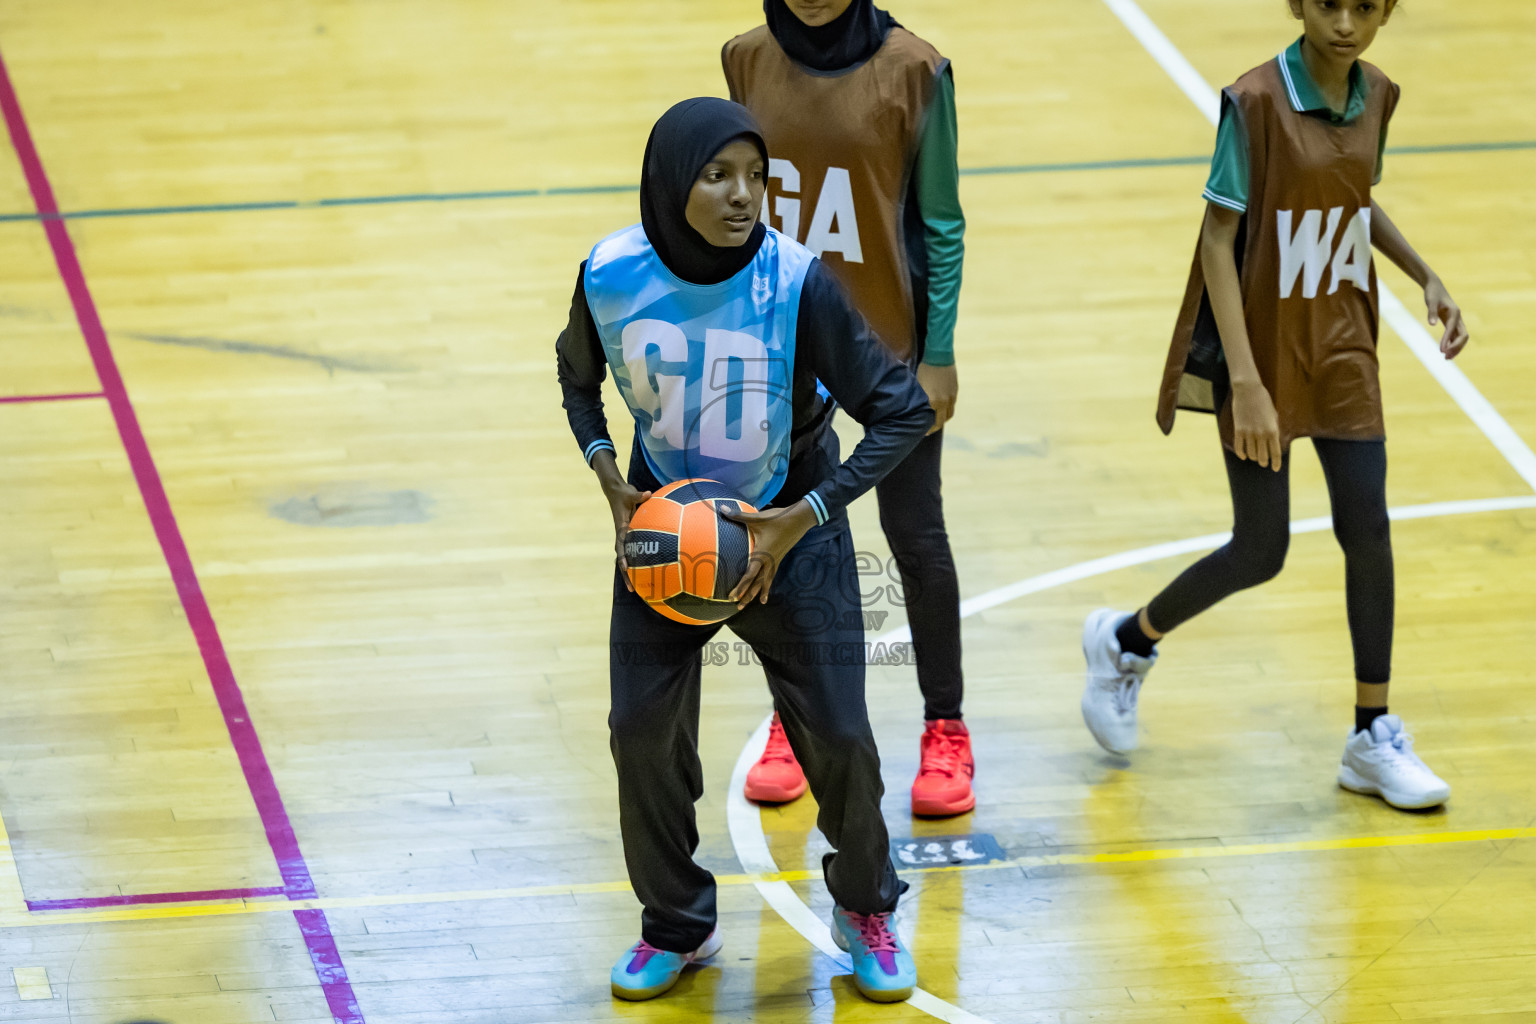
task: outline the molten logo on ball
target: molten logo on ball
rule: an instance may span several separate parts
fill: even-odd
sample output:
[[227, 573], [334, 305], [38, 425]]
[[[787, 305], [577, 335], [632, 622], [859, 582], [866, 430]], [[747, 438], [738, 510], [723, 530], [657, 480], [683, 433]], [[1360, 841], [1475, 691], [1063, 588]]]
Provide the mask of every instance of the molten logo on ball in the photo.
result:
[[728, 597], [746, 573], [753, 546], [747, 528], [722, 516], [720, 512], [753, 512], [758, 511], [717, 481], [698, 478], [678, 481], [658, 490], [634, 512], [624, 546], [629, 577], [637, 594], [661, 615], [686, 624], [703, 625], [724, 621], [738, 610]]

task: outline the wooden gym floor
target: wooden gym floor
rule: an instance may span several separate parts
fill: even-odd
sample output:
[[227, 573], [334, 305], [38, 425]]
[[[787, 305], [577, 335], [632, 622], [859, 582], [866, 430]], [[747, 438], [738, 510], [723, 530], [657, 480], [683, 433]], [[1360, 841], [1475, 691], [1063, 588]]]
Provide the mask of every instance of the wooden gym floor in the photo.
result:
[[[1211, 423], [1189, 415], [1168, 440], [1151, 423], [1155, 384], [1198, 227], [1209, 91], [1279, 51], [1297, 32], [1280, 1], [902, 0], [895, 13], [956, 62], [969, 248], [958, 341], [962, 399], [946, 445], [948, 515], [964, 592], [968, 719], [977, 739], [979, 810], [955, 822], [914, 822], [906, 810], [922, 712], [911, 668], [873, 667], [870, 705], [886, 763], [888, 824], [921, 862], [938, 836], [990, 836], [1001, 859], [941, 871], [914, 866], [903, 912], [925, 993], [908, 1006], [868, 1005], [828, 955], [810, 800], [762, 814], [730, 798], [769, 705], [758, 670], [733, 664], [706, 671], [700, 859], [720, 874], [726, 953], [656, 1003], [615, 1004], [604, 975], [639, 927], [620, 852], [606, 729], [606, 616], [611, 544], [604, 507], [566, 429], [552, 363], [577, 264], [595, 238], [634, 220], [640, 150], [652, 120], [676, 98], [720, 91], [719, 44], [759, 20], [757, 0], [288, 0], [284, 2], [9, 0], [0, 9], [8, 146], [0, 157], [0, 815], [0, 1021], [501, 1024], [601, 1020], [1114, 1022], [1536, 1021], [1536, 660], [1536, 354], [1528, 336], [1536, 315], [1536, 8], [1523, 0], [1408, 0], [1370, 55], [1404, 86], [1380, 198], [1466, 308], [1475, 342], [1452, 376], [1434, 376], [1393, 328], [1382, 336], [1400, 584], [1395, 704], [1456, 793], [1444, 812], [1404, 815], [1332, 784], [1352, 702], [1340, 556], [1325, 528], [1322, 478], [1304, 445], [1294, 478], [1298, 535], [1284, 576], [1201, 617], [1170, 642], [1143, 699], [1144, 749], [1129, 761], [1104, 756], [1079, 722], [1079, 622], [1091, 607], [1142, 601], [1229, 523]], [[858, 545], [885, 554], [870, 501], [852, 510]], [[1381, 277], [1416, 319], [1422, 304], [1400, 273]], [[900, 628], [901, 607], [879, 598], [874, 636]]]

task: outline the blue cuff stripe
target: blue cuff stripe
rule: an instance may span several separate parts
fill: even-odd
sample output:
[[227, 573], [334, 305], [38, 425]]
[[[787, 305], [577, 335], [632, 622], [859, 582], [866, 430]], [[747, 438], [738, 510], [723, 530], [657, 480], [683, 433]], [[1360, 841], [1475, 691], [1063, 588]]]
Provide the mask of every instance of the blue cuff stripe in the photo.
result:
[[825, 524], [828, 520], [829, 516], [827, 510], [823, 501], [817, 493], [812, 491], [805, 496], [808, 503], [812, 508], [817, 518], [818, 525]]
[[584, 453], [584, 459], [589, 466], [595, 454], [601, 450], [606, 449], [616, 454], [613, 444], [607, 439], [600, 438], [589, 444]]

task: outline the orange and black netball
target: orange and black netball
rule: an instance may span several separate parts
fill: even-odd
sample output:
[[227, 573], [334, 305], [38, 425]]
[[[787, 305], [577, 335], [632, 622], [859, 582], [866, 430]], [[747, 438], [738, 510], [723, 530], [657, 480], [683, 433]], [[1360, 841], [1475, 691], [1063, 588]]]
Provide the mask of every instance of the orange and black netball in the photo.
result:
[[754, 547], [747, 528], [722, 516], [722, 512], [754, 512], [758, 510], [718, 481], [697, 478], [677, 481], [657, 490], [633, 515], [624, 545], [628, 574], [636, 593], [661, 615], [689, 625], [706, 625], [724, 621], [738, 610], [728, 596], [744, 576]]

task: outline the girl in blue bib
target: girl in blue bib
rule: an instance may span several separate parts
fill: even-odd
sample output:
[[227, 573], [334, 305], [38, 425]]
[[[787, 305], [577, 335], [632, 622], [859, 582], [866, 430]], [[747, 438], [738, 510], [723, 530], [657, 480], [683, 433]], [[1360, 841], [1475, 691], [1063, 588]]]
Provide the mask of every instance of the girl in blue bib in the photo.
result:
[[[618, 558], [610, 625], [611, 745], [618, 775], [621, 831], [632, 887], [643, 905], [640, 939], [611, 970], [611, 989], [622, 998], [645, 999], [668, 990], [685, 966], [717, 952], [715, 879], [692, 859], [698, 841], [694, 805], [704, 789], [697, 749], [702, 651], [721, 625], [687, 625], [654, 613], [629, 587], [622, 542], [633, 510], [655, 490], [678, 479], [705, 476], [720, 480], [763, 511], [738, 517], [753, 534], [756, 553], [732, 598], [741, 607], [728, 624], [766, 666], [775, 706], [819, 806], [818, 825], [836, 851], [823, 860], [827, 887], [837, 902], [833, 932], [853, 957], [858, 988], [877, 1001], [904, 999], [915, 986], [915, 968], [889, 919], [905, 886], [895, 875], [880, 807], [883, 786], [865, 702], [865, 650], [854, 552], [844, 509], [909, 455], [932, 424], [933, 412], [914, 375], [874, 336], [821, 262], [802, 246], [759, 222], [768, 151], [745, 107], [702, 97], [674, 105], [653, 128], [642, 168], [641, 223], [600, 240], [579, 272], [568, 325], [557, 342], [558, 371], [571, 428], [613, 514]], [[627, 478], [618, 467], [601, 402], [600, 385], [610, 370], [637, 428]], [[835, 402], [865, 427], [865, 436], [844, 461], [830, 422]]]

